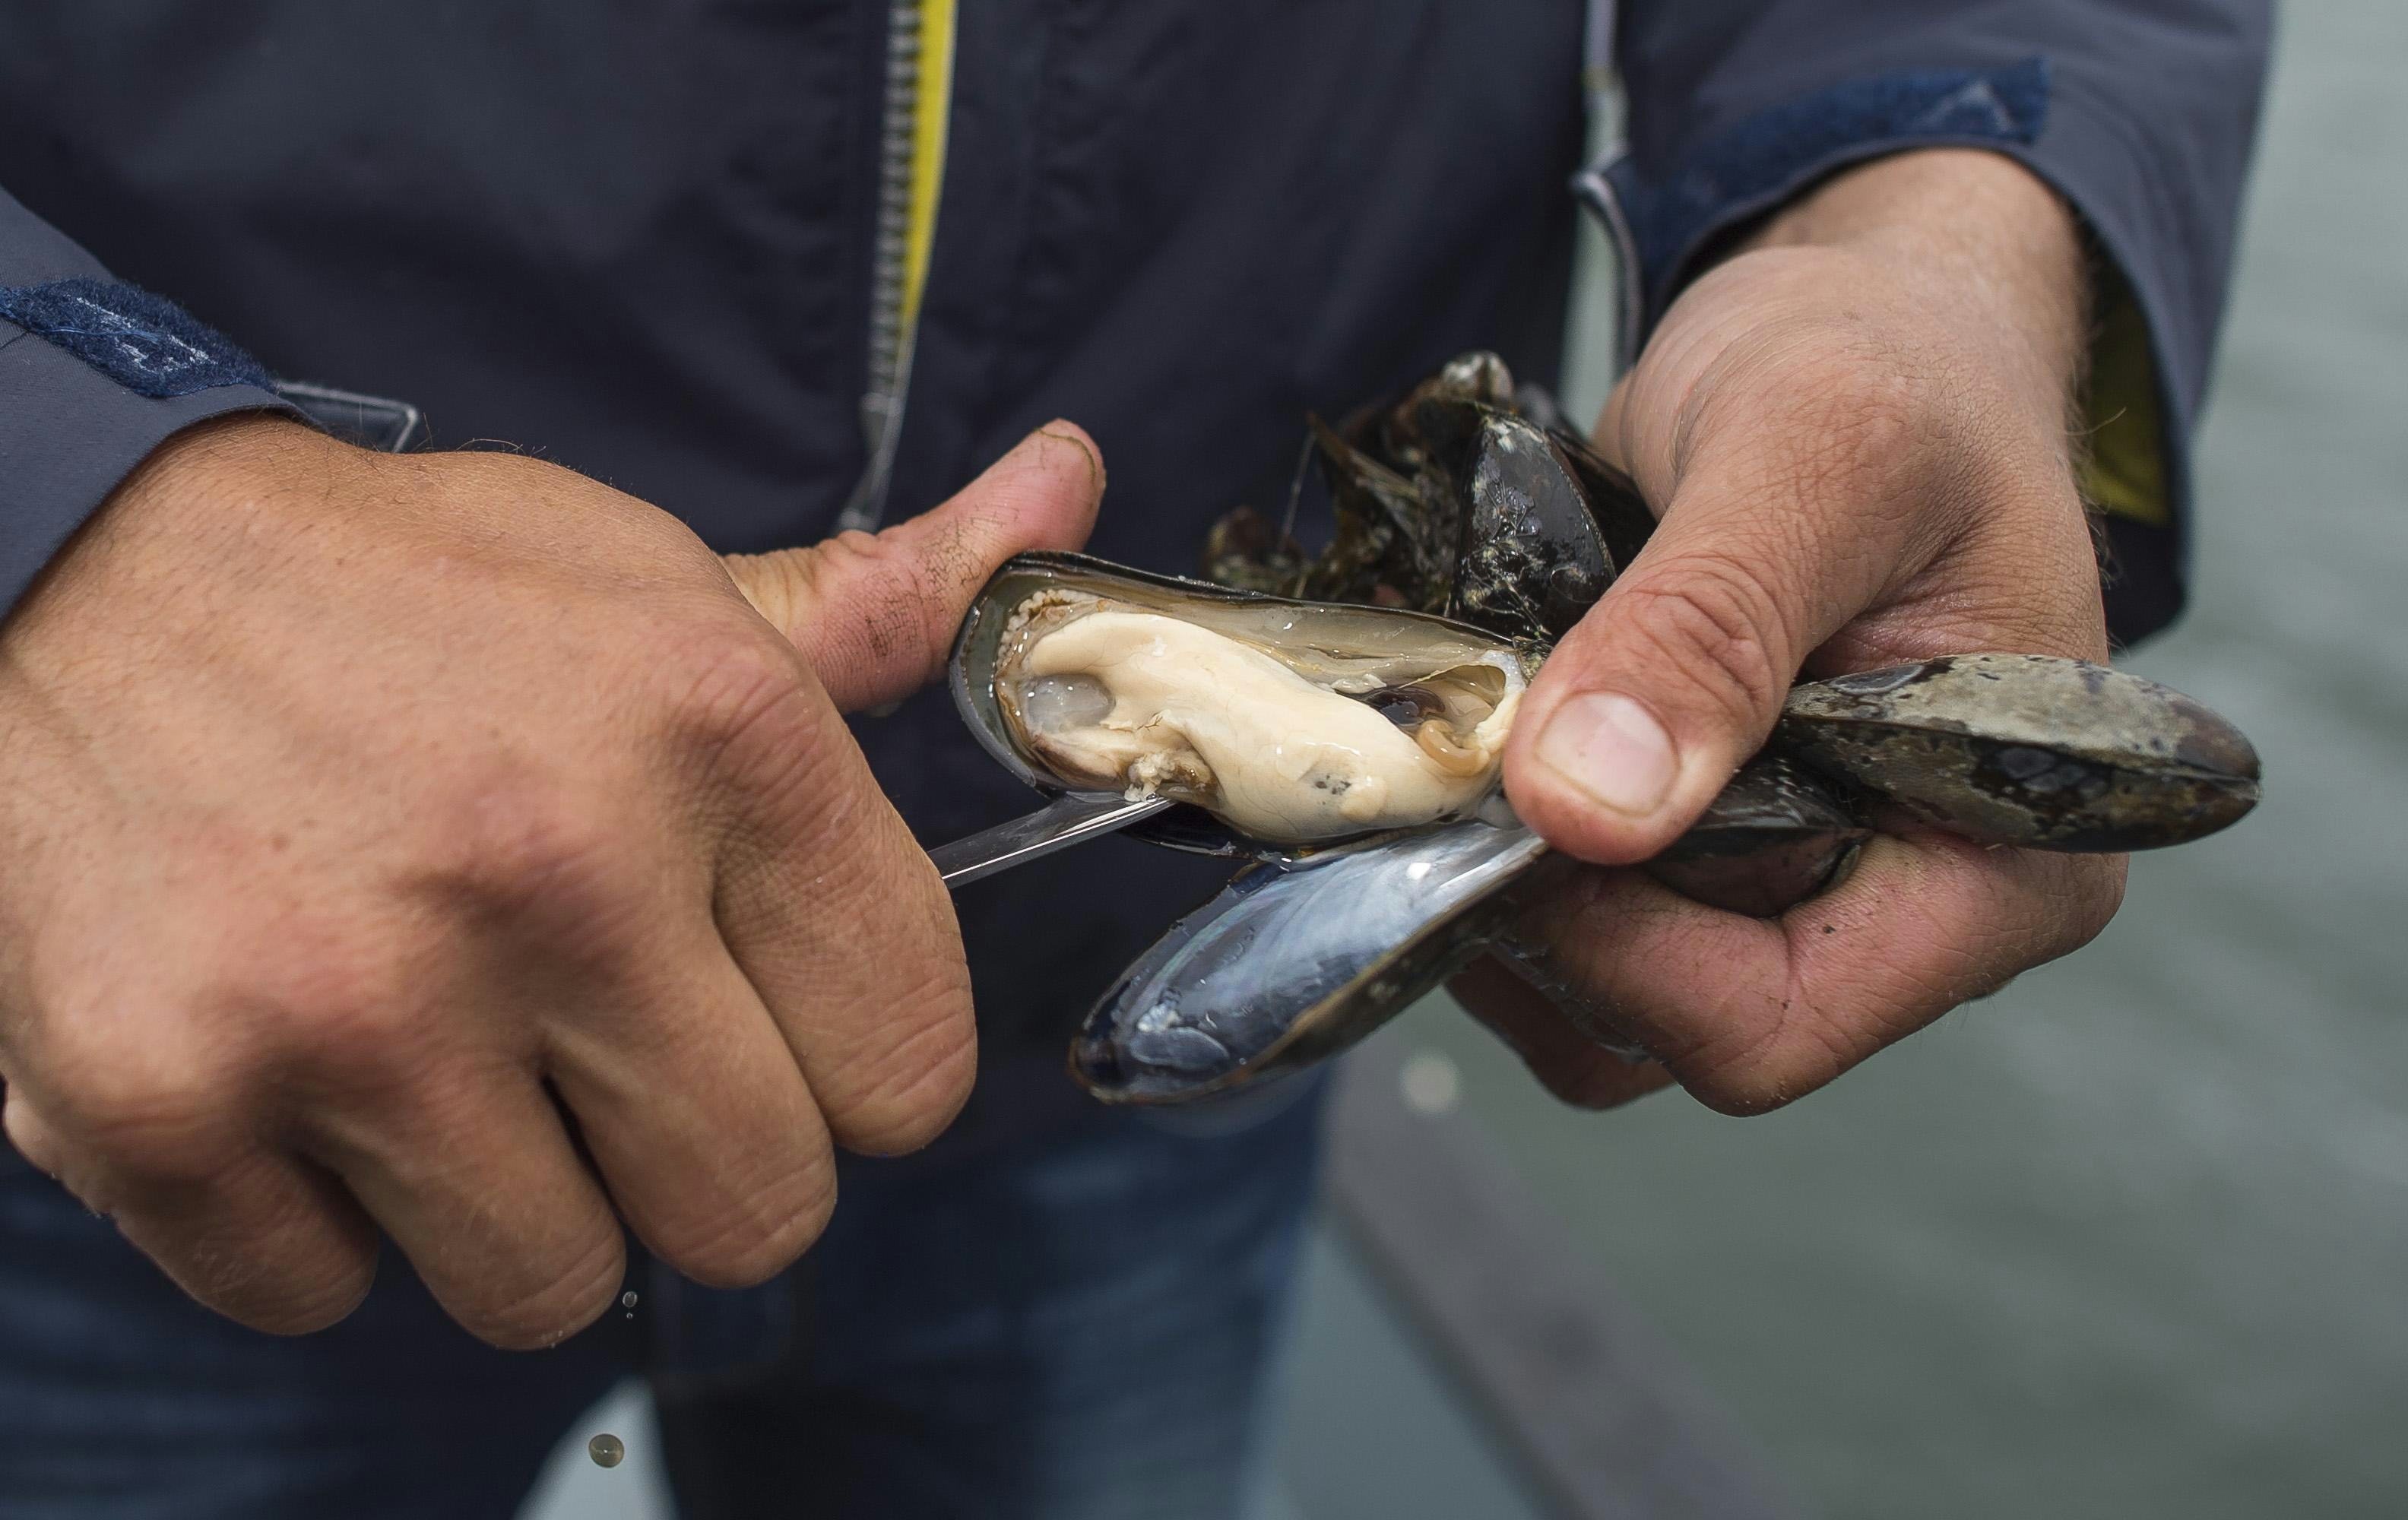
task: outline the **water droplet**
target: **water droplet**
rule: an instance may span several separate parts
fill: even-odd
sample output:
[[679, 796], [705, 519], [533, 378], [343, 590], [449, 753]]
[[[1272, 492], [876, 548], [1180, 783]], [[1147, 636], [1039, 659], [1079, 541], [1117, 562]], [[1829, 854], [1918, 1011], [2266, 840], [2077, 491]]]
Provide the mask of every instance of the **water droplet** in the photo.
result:
[[1426, 1050], [1416, 1053], [1405, 1062], [1399, 1076], [1403, 1097], [1409, 1108], [1423, 1116], [1437, 1117], [1455, 1111], [1461, 1098], [1461, 1081], [1458, 1068], [1449, 1056], [1438, 1051]]
[[618, 1466], [624, 1456], [624, 1447], [620, 1438], [607, 1432], [595, 1435], [589, 1440], [588, 1450], [591, 1459], [598, 1466], [608, 1469]]
[[622, 1294], [621, 1301], [624, 1308], [631, 1310], [636, 1306], [638, 1300], [638, 1294], [633, 1290], [629, 1290]]

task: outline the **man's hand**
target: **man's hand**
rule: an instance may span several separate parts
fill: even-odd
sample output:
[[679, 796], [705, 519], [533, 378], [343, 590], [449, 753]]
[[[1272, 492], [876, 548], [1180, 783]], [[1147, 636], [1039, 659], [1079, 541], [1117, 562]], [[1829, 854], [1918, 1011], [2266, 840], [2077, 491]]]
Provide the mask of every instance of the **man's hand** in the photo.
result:
[[[2086, 341], [2084, 258], [2071, 217], [2052, 193], [2008, 159], [1968, 151], [1893, 157], [1839, 178], [1791, 208], [1682, 296], [1603, 414], [1599, 443], [1629, 468], [1661, 521], [1647, 549], [1551, 658], [1525, 704], [1505, 764], [1508, 790], [1521, 814], [1562, 851], [1606, 867], [1647, 858], [1679, 835], [1767, 734], [1795, 675], [1823, 676], [1948, 652], [2010, 650], [2102, 659], [2107, 652], [2098, 573], [2070, 452], [2067, 408]], [[1770, 923], [1705, 910], [1631, 870], [1589, 872], [1534, 913], [1527, 929], [1550, 998], [1489, 961], [1459, 978], [1456, 989], [1569, 1100], [1609, 1105], [1676, 1079], [1709, 1105], [1738, 1113], [1771, 1108], [1813, 1089], [1879, 1048], [2097, 934], [2121, 898], [2123, 860], [1977, 848], [1942, 834], [1877, 836], [1845, 882]], [[1662, 1065], [1632, 1064], [1597, 1040], [1639, 1046]], [[1589, 1040], [1549, 1004], [1571, 1005]]]
[[787, 1266], [819, 1233], [833, 1203], [832, 1142], [880, 1154], [919, 1147], [941, 1130], [968, 1093], [975, 1057], [967, 974], [947, 895], [851, 742], [840, 710], [896, 699], [936, 675], [968, 599], [1009, 553], [1083, 542], [1103, 486], [1094, 447], [1068, 423], [1036, 433], [944, 508], [884, 533], [724, 564], [667, 514], [564, 469], [509, 454], [380, 457], [256, 417], [183, 434], [134, 476], [0, 633], [0, 1058], [7, 1136], [206, 1302], [257, 1327], [299, 1332], [340, 1320], [368, 1290], [381, 1226], [460, 1323], [498, 1345], [546, 1345], [595, 1319], [621, 1288], [624, 1221], [661, 1257], [707, 1283], [746, 1284]]

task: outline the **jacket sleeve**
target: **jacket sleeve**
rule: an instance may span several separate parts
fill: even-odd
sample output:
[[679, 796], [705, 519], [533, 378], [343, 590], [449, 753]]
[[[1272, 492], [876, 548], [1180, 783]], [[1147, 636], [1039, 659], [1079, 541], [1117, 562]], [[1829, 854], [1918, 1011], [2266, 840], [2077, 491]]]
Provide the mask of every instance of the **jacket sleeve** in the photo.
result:
[[2235, 227], [2267, 61], [2271, 0], [1630, 0], [1615, 42], [1628, 108], [1628, 146], [1583, 178], [1638, 270], [1634, 330], [1643, 335], [1724, 237], [1841, 167], [1905, 148], [1973, 145], [2011, 155], [2057, 189], [2082, 218], [2103, 257], [2087, 411], [2093, 444], [2086, 488], [2108, 523], [2110, 628], [2124, 642], [2164, 625], [2182, 605], [2190, 449], [2226, 293]]
[[270, 390], [270, 378], [251, 356], [165, 299], [113, 280], [91, 255], [0, 191], [0, 617], [4, 619], [53, 555], [134, 467], [172, 433], [206, 418], [241, 409], [270, 408], [299, 414]]

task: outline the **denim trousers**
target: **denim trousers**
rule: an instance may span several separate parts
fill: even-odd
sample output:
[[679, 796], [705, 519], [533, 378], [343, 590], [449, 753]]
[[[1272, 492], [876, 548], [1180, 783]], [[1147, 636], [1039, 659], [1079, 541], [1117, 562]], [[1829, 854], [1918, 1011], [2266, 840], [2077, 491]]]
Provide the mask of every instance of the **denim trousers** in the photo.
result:
[[763, 1517], [1229, 1520], [1260, 1475], [1265, 1395], [1312, 1186], [1322, 1088], [1310, 1082], [1194, 1119], [1095, 1108], [1044, 1133], [1005, 1139], [967, 1158], [847, 1165], [832, 1226], [796, 1269], [755, 1290], [707, 1291], [637, 1255], [629, 1279], [636, 1301], [550, 1352], [501, 1353], [450, 1324], [399, 1256], [388, 1249], [368, 1301], [337, 1327], [295, 1339], [251, 1333], [187, 1299], [110, 1226], [0, 1145], [0, 1520], [263, 1520], [266, 1517], [509, 1517], [517, 1511], [552, 1448], [589, 1406], [632, 1371], [650, 1377], [660, 1411], [665, 1458], [683, 1520]]

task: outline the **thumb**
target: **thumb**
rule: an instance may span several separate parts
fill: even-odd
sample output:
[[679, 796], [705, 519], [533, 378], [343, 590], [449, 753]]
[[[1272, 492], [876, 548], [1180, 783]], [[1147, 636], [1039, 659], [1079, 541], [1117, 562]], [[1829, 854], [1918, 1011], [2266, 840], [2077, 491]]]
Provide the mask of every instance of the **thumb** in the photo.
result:
[[1517, 812], [1556, 848], [1592, 863], [1623, 864], [1651, 857], [1685, 830], [1769, 732], [1802, 659], [1880, 594], [1885, 566], [1877, 526], [1862, 523], [1853, 538], [1818, 523], [1816, 511], [1769, 500], [1765, 482], [1784, 473], [1755, 449], [1685, 471], [1654, 536], [1627, 570], [1552, 653], [1525, 699], [1505, 756], [1506, 787]]
[[757, 610], [798, 647], [839, 709], [849, 711], [898, 700], [941, 675], [955, 632], [976, 594], [1006, 558], [1030, 549], [1078, 549], [1091, 532], [1106, 482], [1099, 451], [1082, 428], [1058, 419], [1034, 432], [944, 504], [879, 533], [847, 532], [814, 545], [755, 555], [725, 555], [726, 569]]

